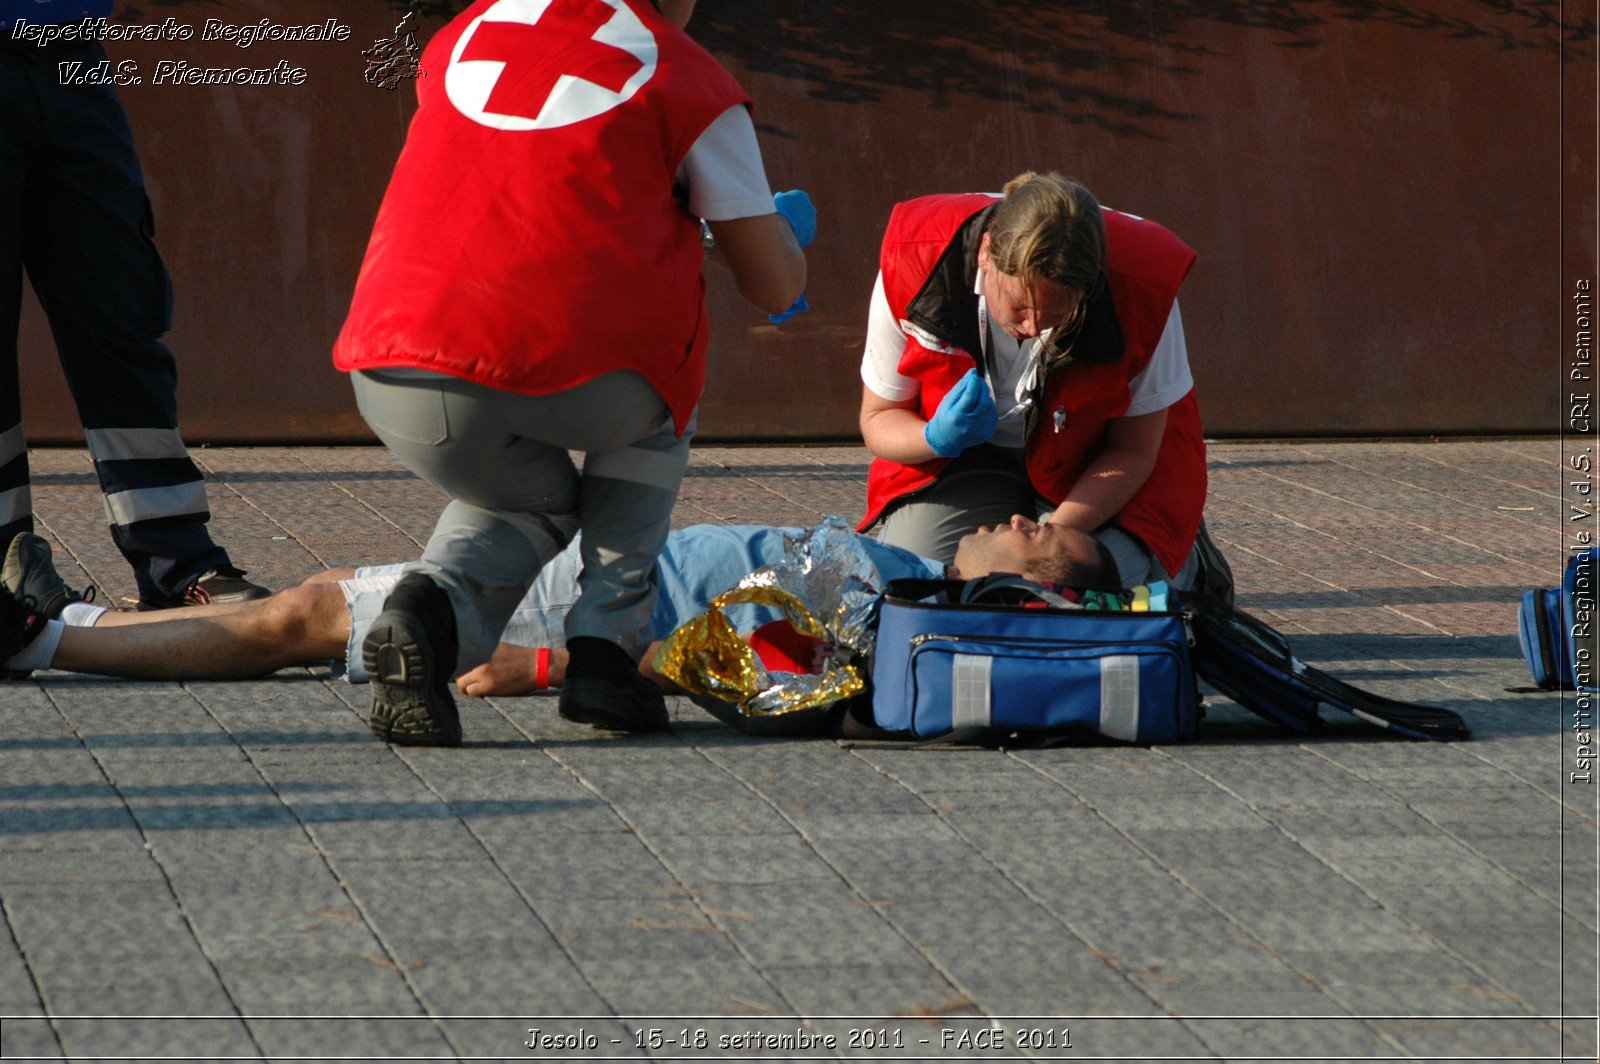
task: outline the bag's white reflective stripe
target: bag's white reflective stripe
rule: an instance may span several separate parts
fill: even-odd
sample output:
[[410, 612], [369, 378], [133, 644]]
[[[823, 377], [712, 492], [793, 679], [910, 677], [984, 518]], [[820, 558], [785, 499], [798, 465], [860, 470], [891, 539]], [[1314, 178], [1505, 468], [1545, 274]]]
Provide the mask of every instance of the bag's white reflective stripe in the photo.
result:
[[952, 728], [957, 730], [967, 727], [987, 727], [991, 721], [991, 684], [992, 658], [984, 655], [957, 655], [952, 658]]
[[1133, 655], [1108, 655], [1100, 659], [1101, 683], [1100, 714], [1100, 733], [1108, 737], [1132, 741], [1138, 738], [1140, 691], [1139, 658]]

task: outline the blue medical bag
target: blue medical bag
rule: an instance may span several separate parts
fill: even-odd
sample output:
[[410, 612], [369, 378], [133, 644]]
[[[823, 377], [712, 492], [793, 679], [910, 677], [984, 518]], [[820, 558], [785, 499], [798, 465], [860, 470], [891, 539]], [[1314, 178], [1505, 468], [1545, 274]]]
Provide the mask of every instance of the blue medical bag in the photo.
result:
[[973, 582], [897, 581], [891, 584], [880, 608], [873, 668], [873, 718], [879, 728], [926, 738], [943, 737], [955, 740], [1012, 733], [1033, 734], [1079, 732], [1139, 743], [1165, 743], [1192, 737], [1199, 715], [1188, 615], [1182, 609], [1105, 611], [1078, 608], [1042, 586], [1014, 578]]

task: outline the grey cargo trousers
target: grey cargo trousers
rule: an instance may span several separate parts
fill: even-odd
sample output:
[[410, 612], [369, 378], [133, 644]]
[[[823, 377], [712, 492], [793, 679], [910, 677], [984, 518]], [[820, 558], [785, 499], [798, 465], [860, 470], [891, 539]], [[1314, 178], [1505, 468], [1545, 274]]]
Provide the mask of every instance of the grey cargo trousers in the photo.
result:
[[[606, 638], [636, 656], [644, 650], [657, 589], [656, 569], [687, 460], [694, 422], [678, 437], [667, 404], [645, 379], [632, 371], [613, 372], [562, 392], [537, 397], [511, 393], [446, 376], [408, 371], [359, 371], [351, 376], [361, 414], [401, 463], [452, 498], [440, 517], [418, 567], [447, 592], [456, 616], [459, 646], [454, 676], [490, 659], [504, 627], [540, 569], [582, 528], [580, 597], [566, 621], [566, 635]], [[567, 452], [584, 452], [581, 471]]]

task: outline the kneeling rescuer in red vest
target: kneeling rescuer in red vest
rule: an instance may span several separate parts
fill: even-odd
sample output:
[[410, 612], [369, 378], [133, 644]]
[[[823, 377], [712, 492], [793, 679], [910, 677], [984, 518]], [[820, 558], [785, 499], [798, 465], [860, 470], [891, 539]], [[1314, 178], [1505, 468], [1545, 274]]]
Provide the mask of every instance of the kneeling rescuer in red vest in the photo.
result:
[[[684, 469], [706, 371], [702, 218], [746, 299], [774, 315], [792, 307], [803, 292], [815, 214], [804, 192], [770, 194], [744, 92], [718, 62], [684, 33], [694, 0], [479, 0], [432, 38], [422, 56], [419, 106], [383, 201], [334, 358], [349, 373], [363, 417], [400, 462], [451, 497], [418, 564], [394, 589], [362, 649], [373, 687], [372, 730], [393, 743], [455, 745], [462, 733], [449, 681], [488, 660], [508, 619], [540, 568], [581, 529], [583, 578], [566, 626], [570, 658], [559, 710], [568, 719], [617, 730], [655, 730], [668, 724], [664, 699], [636, 672], [656, 594], [655, 568]], [[581, 471], [567, 452], [584, 452]]]

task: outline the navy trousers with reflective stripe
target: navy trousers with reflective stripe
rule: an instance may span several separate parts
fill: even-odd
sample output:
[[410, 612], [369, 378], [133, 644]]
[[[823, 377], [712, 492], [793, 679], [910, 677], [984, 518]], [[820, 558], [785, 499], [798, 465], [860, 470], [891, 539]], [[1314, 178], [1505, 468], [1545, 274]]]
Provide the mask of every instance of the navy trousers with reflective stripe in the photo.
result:
[[81, 62], [87, 70], [105, 56], [97, 44], [36, 52], [0, 47], [0, 549], [33, 524], [26, 451], [21, 425], [17, 342], [24, 269], [46, 313], [102, 487], [114, 542], [133, 567], [142, 598], [157, 603], [174, 599], [194, 577], [230, 562], [207, 532], [208, 509], [204, 482], [177, 432], [174, 360], [160, 338], [170, 326], [171, 294], [167, 273], [153, 242], [153, 222], [131, 133], [120, 102], [111, 86], [61, 86], [58, 63]]

